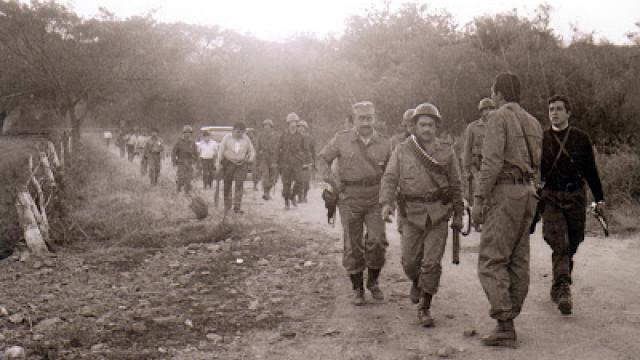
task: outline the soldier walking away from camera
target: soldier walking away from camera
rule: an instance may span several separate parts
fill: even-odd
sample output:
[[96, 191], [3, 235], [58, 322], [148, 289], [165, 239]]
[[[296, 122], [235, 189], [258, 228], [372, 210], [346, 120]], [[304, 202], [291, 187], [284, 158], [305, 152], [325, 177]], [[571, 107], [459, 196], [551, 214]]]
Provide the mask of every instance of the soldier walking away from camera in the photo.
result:
[[263, 120], [263, 131], [258, 135], [257, 142], [257, 162], [260, 164], [258, 168], [260, 173], [264, 192], [262, 198], [265, 200], [270, 200], [271, 198], [270, 192], [277, 179], [278, 173], [278, 163], [279, 135], [273, 130], [273, 121], [269, 119]]
[[571, 113], [571, 105], [567, 96], [555, 95], [548, 99], [549, 116], [552, 127], [544, 132], [541, 171], [543, 185], [542, 194], [543, 209], [542, 213], [544, 238], [553, 251], [552, 259], [553, 282], [550, 293], [551, 299], [563, 315], [572, 314], [572, 301], [570, 287], [572, 283], [573, 258], [584, 238], [586, 216], [587, 198], [584, 183], [588, 184], [596, 204], [596, 211], [604, 215], [605, 205], [603, 191], [594, 155], [591, 139], [585, 132], [569, 124]]
[[206, 131], [204, 131], [202, 140], [198, 144], [199, 157], [200, 159], [202, 169], [203, 187], [205, 189], [211, 189], [215, 174], [218, 148], [218, 144], [215, 140], [211, 139], [210, 134]]
[[176, 176], [177, 192], [181, 192], [184, 187], [185, 193], [189, 194], [192, 187], [193, 171], [194, 171], [193, 167], [197, 160], [198, 154], [196, 145], [192, 138], [193, 131], [191, 126], [187, 125], [183, 127], [183, 135], [174, 146], [172, 152], [172, 163], [174, 167], [177, 166]]
[[104, 132], [103, 136], [105, 143], [106, 147], [109, 148], [111, 141], [113, 137], [113, 135], [111, 131], [108, 130]]
[[[384, 300], [384, 295], [378, 284], [378, 279], [385, 262], [385, 253], [388, 245], [379, 200], [379, 195], [381, 178], [390, 155], [390, 141], [385, 137], [374, 130], [375, 112], [373, 103], [367, 101], [357, 103], [352, 106], [355, 128], [338, 132], [321, 151], [318, 156], [324, 181], [330, 184], [335, 194], [339, 194], [338, 206], [343, 230], [344, 245], [343, 264], [351, 279], [353, 290], [352, 302], [356, 305], [365, 304], [364, 281], [364, 269], [368, 270], [367, 286], [374, 300], [380, 301]], [[338, 158], [339, 178], [331, 171], [330, 164]], [[368, 232], [366, 239], [363, 234], [365, 224]]]
[[418, 304], [418, 320], [425, 327], [431, 327], [435, 324], [430, 311], [433, 296], [437, 293], [442, 271], [441, 263], [445, 248], [448, 234], [448, 219], [454, 214], [451, 227], [458, 231], [462, 229], [462, 216], [464, 209], [462, 197], [462, 187], [457, 160], [451, 145], [438, 141], [437, 132], [443, 121], [437, 108], [428, 102], [417, 106], [411, 120], [414, 134], [396, 147], [391, 156], [389, 163], [383, 176], [380, 197], [383, 218], [388, 222], [398, 199], [399, 212], [405, 219], [401, 235], [402, 265], [405, 273], [412, 282], [410, 298], [413, 303]]
[[135, 129], [134, 130], [130, 132], [128, 137], [127, 138], [126, 148], [127, 150], [128, 161], [132, 162], [134, 160], [135, 156], [135, 148], [137, 140], [138, 135], [138, 131], [139, 130]]
[[285, 203], [285, 209], [289, 209], [290, 205], [297, 206], [296, 196], [301, 193], [302, 185], [302, 172], [304, 164], [309, 163], [307, 144], [303, 135], [298, 132], [297, 126], [300, 119], [296, 113], [289, 113], [286, 118], [288, 126], [287, 130], [280, 136], [278, 154], [279, 158], [278, 162], [282, 178], [283, 189], [282, 193]]
[[[495, 109], [495, 104], [490, 98], [484, 98], [479, 102], [478, 109], [481, 113], [481, 117], [468, 125], [464, 133], [464, 146], [462, 154], [462, 166], [464, 181], [465, 198], [470, 205], [473, 200], [474, 183], [477, 179], [477, 175], [480, 169], [482, 158], [482, 148], [483, 142], [486, 132], [488, 114]], [[478, 230], [477, 224], [474, 224], [477, 230]]]
[[535, 183], [538, 179], [542, 144], [542, 130], [539, 122], [519, 105], [520, 95], [520, 80], [515, 74], [503, 73], [495, 78], [492, 88], [492, 99], [497, 107], [488, 117], [486, 133], [492, 135], [485, 137], [482, 149], [482, 161], [475, 191], [472, 218], [478, 224], [484, 224], [479, 250], [478, 267], [479, 279], [491, 305], [490, 316], [497, 321], [497, 326], [492, 333], [482, 340], [484, 345], [515, 347], [517, 338], [513, 320], [520, 314], [529, 286], [529, 229], [537, 204]]
[[[216, 167], [221, 171], [224, 184], [224, 204], [225, 212], [229, 211], [233, 205], [234, 212], [239, 214], [242, 213], [241, 206], [244, 185], [247, 175], [248, 166], [255, 161], [255, 151], [251, 141], [246, 134], [246, 126], [244, 122], [236, 122], [233, 126], [232, 134], [226, 134], [219, 145]], [[232, 198], [232, 186], [235, 181], [235, 190]]]
[[301, 203], [307, 203], [307, 197], [313, 175], [313, 171], [315, 167], [315, 140], [311, 136], [308, 123], [303, 120], [298, 123], [298, 131], [304, 136], [305, 142], [305, 147], [307, 151], [306, 159], [308, 159], [308, 163], [303, 164], [302, 171], [302, 186], [300, 195], [299, 199]]
[[144, 151], [144, 156], [147, 160], [148, 166], [148, 173], [151, 185], [157, 185], [158, 183], [159, 174], [161, 169], [161, 164], [162, 154], [164, 150], [164, 145], [162, 139], [159, 138], [157, 129], [152, 129], [150, 138], [146, 143]]

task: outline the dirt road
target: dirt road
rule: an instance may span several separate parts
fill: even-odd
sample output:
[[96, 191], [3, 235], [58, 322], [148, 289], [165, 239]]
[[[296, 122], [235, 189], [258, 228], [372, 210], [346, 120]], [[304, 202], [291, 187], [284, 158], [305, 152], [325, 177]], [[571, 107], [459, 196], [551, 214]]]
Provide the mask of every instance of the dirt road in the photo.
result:
[[[462, 239], [461, 266], [451, 265], [449, 247], [445, 256], [441, 289], [432, 305], [437, 327], [428, 330], [417, 326], [414, 307], [408, 299], [409, 284], [400, 267], [399, 238], [394, 224], [388, 224], [389, 250], [381, 284], [386, 296], [385, 303], [355, 307], [349, 304], [350, 283], [341, 266], [341, 227], [327, 226], [319, 186], [313, 187], [307, 203], [285, 212], [279, 194], [271, 201], [263, 201], [247, 181], [243, 215], [231, 217], [221, 229], [220, 212], [212, 207], [210, 216], [203, 222], [193, 221], [186, 198], [173, 192], [172, 170], [166, 168], [159, 187], [151, 189], [139, 174], [138, 163], [120, 159], [112, 148], [88, 193], [87, 207], [78, 210], [80, 218], [97, 219], [113, 227], [93, 229], [86, 241], [65, 247], [52, 259], [15, 258], [0, 263], [0, 279], [6, 287], [0, 304], [8, 308], [10, 315], [22, 314], [24, 319], [0, 319], [0, 345], [23, 345], [32, 359], [344, 359], [438, 359], [438, 351], [446, 350], [448, 358], [461, 359], [640, 359], [640, 288], [637, 277], [640, 272], [640, 244], [636, 239], [588, 238], [575, 259], [574, 316], [562, 317], [549, 300], [550, 252], [538, 233], [532, 237], [530, 294], [517, 324], [520, 345], [518, 349], [496, 349], [481, 347], [478, 337], [494, 326], [488, 315], [488, 304], [476, 276], [478, 234]], [[213, 192], [197, 190], [212, 206]], [[480, 335], [463, 337], [464, 330], [476, 330]]]

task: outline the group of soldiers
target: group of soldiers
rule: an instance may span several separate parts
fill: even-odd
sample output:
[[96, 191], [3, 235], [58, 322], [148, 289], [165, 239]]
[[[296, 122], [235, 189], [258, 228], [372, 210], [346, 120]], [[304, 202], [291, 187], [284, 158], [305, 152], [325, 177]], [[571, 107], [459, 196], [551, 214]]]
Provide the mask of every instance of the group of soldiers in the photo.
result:
[[[190, 193], [196, 168], [202, 171], [203, 189], [211, 189], [214, 179], [222, 179], [224, 188], [224, 207], [226, 212], [233, 209], [234, 213], [243, 213], [242, 204], [244, 185], [249, 169], [253, 171], [255, 187], [262, 180], [263, 200], [272, 200], [271, 192], [280, 176], [282, 180], [285, 210], [307, 201], [308, 194], [315, 167], [315, 141], [311, 136], [308, 123], [293, 112], [286, 116], [287, 129], [282, 132], [275, 131], [273, 120], [267, 119], [262, 122], [262, 130], [256, 135], [247, 128], [245, 123], [240, 121], [235, 123], [230, 134], [226, 134], [219, 143], [213, 139], [207, 131], [203, 131], [200, 141], [193, 140], [193, 128], [189, 125], [184, 126], [182, 135], [171, 150], [171, 161], [176, 169], [176, 191]], [[115, 144], [120, 148], [120, 155], [132, 161], [139, 156], [141, 175], [149, 174], [152, 186], [157, 184], [164, 150], [163, 142], [154, 128], [149, 136], [145, 129], [134, 128], [133, 130], [120, 133]]]
[[441, 263], [450, 226], [456, 232], [462, 228], [465, 199], [471, 207], [471, 218], [481, 236], [478, 260], [478, 277], [490, 304], [490, 315], [498, 325], [481, 341], [488, 346], [515, 346], [517, 338], [514, 321], [522, 310], [529, 286], [529, 241], [531, 224], [536, 212], [542, 214], [544, 239], [552, 249], [553, 282], [550, 296], [562, 314], [572, 314], [572, 302], [570, 289], [573, 258], [584, 237], [587, 197], [584, 183], [589, 185], [598, 209], [603, 215], [605, 204], [591, 141], [584, 132], [570, 125], [571, 105], [567, 97], [559, 95], [549, 98], [548, 106], [551, 128], [543, 131], [539, 121], [520, 106], [520, 80], [514, 73], [502, 73], [495, 78], [491, 88], [491, 97], [479, 101], [480, 118], [466, 128], [461, 173], [458, 158], [450, 142], [441, 140], [438, 135], [445, 121], [435, 104], [425, 103], [405, 112], [400, 133], [389, 139], [375, 130], [376, 114], [374, 104], [367, 101], [354, 104], [346, 128], [337, 133], [318, 155], [322, 176], [337, 196], [344, 241], [343, 263], [352, 283], [354, 305], [365, 304], [365, 286], [375, 301], [385, 300], [379, 284], [380, 273], [384, 265], [387, 242], [384, 223], [396, 212], [401, 241], [402, 268], [412, 283], [409, 293], [410, 300], [417, 305], [419, 323], [428, 328], [436, 325], [431, 313], [432, 301], [438, 290], [442, 269]]

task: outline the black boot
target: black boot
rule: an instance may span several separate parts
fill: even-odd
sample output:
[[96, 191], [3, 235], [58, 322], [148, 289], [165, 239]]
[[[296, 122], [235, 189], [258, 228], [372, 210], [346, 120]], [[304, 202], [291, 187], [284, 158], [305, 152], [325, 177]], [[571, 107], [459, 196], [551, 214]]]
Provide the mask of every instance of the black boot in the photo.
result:
[[558, 299], [557, 304], [558, 304], [558, 308], [563, 315], [568, 315], [572, 314], [572, 299], [571, 294], [570, 287], [568, 282], [564, 282], [559, 285], [558, 295]]
[[421, 292], [420, 288], [418, 286], [418, 280], [414, 280], [411, 287], [410, 292], [410, 299], [412, 303], [417, 304], [420, 302]]
[[422, 298], [418, 307], [418, 320], [423, 327], [434, 327], [434, 321], [430, 313], [430, 307], [432, 299], [432, 295], [426, 292], [422, 294]]
[[497, 326], [492, 333], [482, 339], [482, 343], [486, 346], [491, 346], [516, 347], [517, 336], [515, 330], [513, 320], [498, 320]]
[[371, 292], [372, 298], [377, 301], [384, 301], [384, 295], [378, 285], [378, 280], [381, 270], [382, 269], [373, 269], [369, 268], [368, 271], [367, 285], [367, 289]]
[[350, 275], [350, 279], [352, 283], [353, 292], [352, 299], [352, 303], [357, 306], [363, 305], [365, 303], [364, 292], [364, 288], [363, 284], [364, 280], [363, 272], [358, 273]]

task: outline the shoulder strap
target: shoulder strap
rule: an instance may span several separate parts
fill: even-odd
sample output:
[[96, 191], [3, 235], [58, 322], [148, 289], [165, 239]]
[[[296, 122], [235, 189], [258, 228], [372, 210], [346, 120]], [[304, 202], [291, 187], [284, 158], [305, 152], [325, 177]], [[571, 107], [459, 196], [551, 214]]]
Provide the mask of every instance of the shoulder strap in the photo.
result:
[[560, 147], [556, 156], [556, 159], [560, 157], [561, 154], [564, 154], [568, 159], [571, 164], [581, 179], [583, 178], [583, 176], [578, 166], [573, 159], [566, 149], [565, 145], [568, 138], [568, 135], [570, 128], [569, 128], [562, 141], [561, 143], [560, 139], [556, 136], [558, 135], [552, 133], [552, 136], [556, 142], [560, 145]]
[[520, 117], [513, 109], [509, 108], [511, 111], [516, 117], [518, 119], [518, 123], [522, 132], [524, 136], [524, 139], [527, 150], [531, 168], [532, 168], [533, 171], [535, 168], [534, 162], [530, 145], [529, 141], [528, 136], [524, 127], [521, 122]]
[[[555, 169], [559, 160], [559, 159], [563, 153], [567, 154], [565, 147], [568, 137], [569, 134], [571, 130], [571, 127], [569, 126], [561, 142], [560, 142], [555, 133], [551, 132], [551, 134], [554, 139], [559, 145], [560, 146], [558, 151], [555, 157], [551, 167], [548, 173], [550, 176], [552, 173]], [[571, 157], [569, 156], [570, 161], [571, 161]]]
[[429, 176], [432, 182], [441, 190], [441, 184], [433, 177], [432, 172], [442, 174], [446, 174], [447, 170], [446, 167], [431, 156], [417, 143], [415, 136], [411, 135], [409, 138], [408, 145], [416, 157], [419, 161], [418, 162], [423, 165], [426, 171], [427, 176]]
[[357, 139], [356, 142], [358, 144], [358, 148], [360, 152], [360, 154], [363, 158], [374, 170], [376, 174], [376, 176], [381, 176], [383, 172], [380, 168], [375, 160], [367, 153], [365, 144], [359, 139]]

